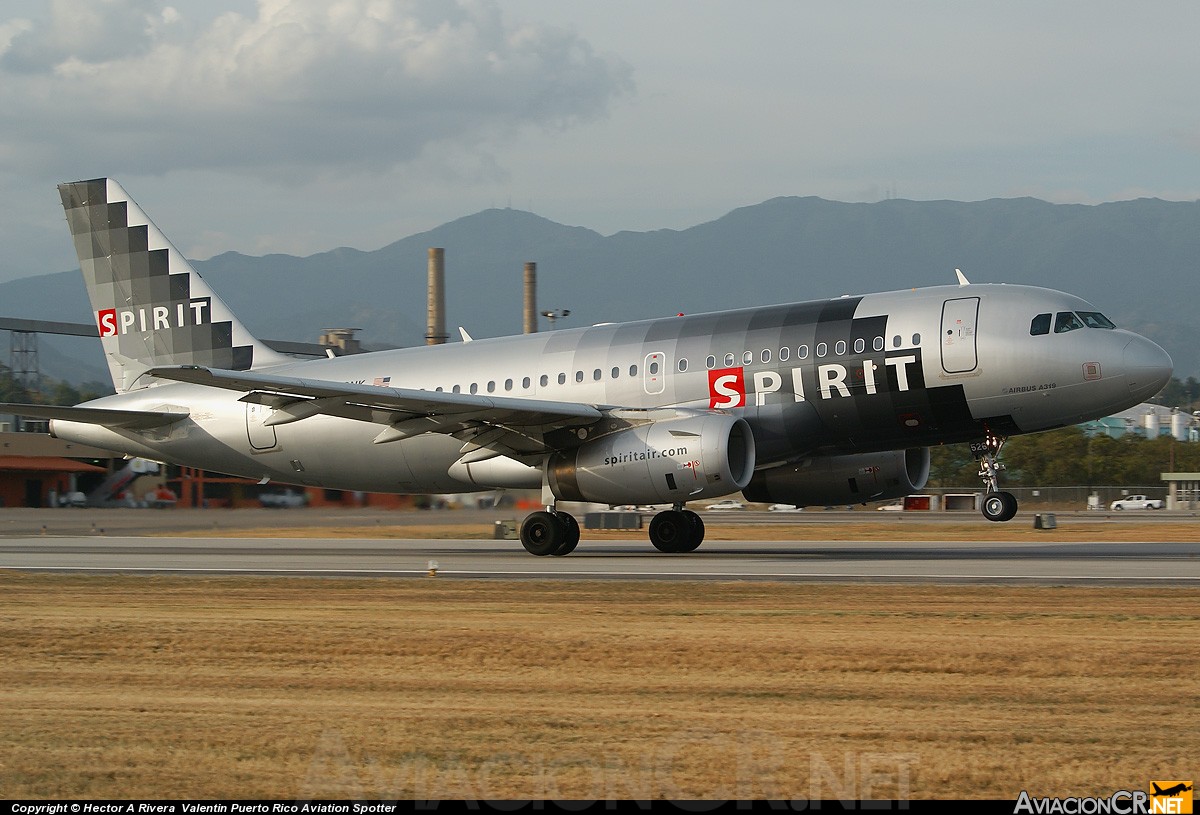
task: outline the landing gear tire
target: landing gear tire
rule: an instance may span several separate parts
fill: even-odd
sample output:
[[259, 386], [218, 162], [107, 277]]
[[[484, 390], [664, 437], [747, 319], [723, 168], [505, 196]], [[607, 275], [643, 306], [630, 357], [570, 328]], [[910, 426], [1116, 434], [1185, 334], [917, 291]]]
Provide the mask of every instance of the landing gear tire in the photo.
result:
[[566, 534], [565, 539], [562, 544], [551, 553], [554, 556], [564, 556], [574, 551], [578, 544], [580, 539], [580, 529], [577, 521], [574, 516], [567, 513], [556, 513], [557, 519], [563, 524]]
[[652, 544], [659, 550], [666, 553], [682, 553], [692, 551], [698, 547], [703, 537], [703, 522], [692, 512], [672, 509], [658, 513], [651, 522], [649, 529], [649, 537]]
[[521, 528], [520, 537], [523, 547], [530, 553], [537, 556], [545, 556], [553, 554], [568, 541], [568, 528], [553, 512], [537, 511], [526, 517]]
[[705, 534], [705, 526], [702, 518], [696, 513], [690, 510], [682, 510], [682, 514], [687, 517], [692, 525], [692, 540], [690, 544], [687, 548], [682, 548], [677, 551], [686, 552], [690, 552], [695, 550], [703, 541]]
[[982, 511], [984, 517], [990, 521], [999, 522], [1007, 522], [1015, 516], [1018, 506], [1017, 499], [1009, 492], [995, 492], [986, 495], [983, 502]]

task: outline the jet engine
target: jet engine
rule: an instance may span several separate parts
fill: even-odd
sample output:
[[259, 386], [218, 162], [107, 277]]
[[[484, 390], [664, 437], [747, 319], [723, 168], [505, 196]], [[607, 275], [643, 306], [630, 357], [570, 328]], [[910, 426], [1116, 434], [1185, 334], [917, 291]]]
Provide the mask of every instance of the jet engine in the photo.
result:
[[751, 502], [792, 504], [798, 506], [826, 506], [898, 498], [922, 489], [928, 479], [930, 468], [930, 448], [912, 448], [904, 450], [837, 456], [820, 456], [758, 472], [743, 491], [745, 498]]
[[676, 418], [662, 419], [602, 436], [573, 449], [555, 453], [546, 464], [549, 484], [556, 498], [571, 501], [590, 501], [609, 504], [674, 503], [726, 495], [745, 488], [750, 482], [755, 465], [755, 448], [751, 429], [744, 419], [722, 414], [693, 414]]

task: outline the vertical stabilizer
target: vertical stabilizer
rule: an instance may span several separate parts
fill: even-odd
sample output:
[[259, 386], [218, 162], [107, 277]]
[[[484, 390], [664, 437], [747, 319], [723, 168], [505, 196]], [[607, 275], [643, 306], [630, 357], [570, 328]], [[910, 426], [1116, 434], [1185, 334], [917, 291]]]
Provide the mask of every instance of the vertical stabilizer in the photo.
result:
[[248, 370], [288, 362], [288, 358], [274, 352], [255, 339], [116, 181], [107, 178], [58, 185], [116, 391], [130, 391], [143, 370], [158, 365], [194, 365], [235, 370]]

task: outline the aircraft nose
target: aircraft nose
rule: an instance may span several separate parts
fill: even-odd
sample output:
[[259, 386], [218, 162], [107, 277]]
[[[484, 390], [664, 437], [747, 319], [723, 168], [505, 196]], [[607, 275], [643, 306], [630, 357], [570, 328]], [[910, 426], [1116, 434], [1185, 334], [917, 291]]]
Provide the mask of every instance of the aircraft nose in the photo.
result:
[[1171, 377], [1173, 370], [1173, 364], [1169, 355], [1157, 344], [1141, 336], [1135, 336], [1125, 347], [1123, 354], [1124, 370], [1126, 375], [1131, 396], [1141, 402], [1149, 399], [1158, 393]]

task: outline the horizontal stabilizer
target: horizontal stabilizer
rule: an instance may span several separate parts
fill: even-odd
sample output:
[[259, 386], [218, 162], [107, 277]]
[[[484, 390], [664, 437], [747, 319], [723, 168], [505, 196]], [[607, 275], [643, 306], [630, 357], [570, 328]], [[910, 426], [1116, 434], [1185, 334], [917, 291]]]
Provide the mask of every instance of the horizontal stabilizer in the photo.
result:
[[121, 410], [98, 408], [36, 405], [11, 403], [0, 403], [0, 412], [36, 419], [57, 420], [99, 425], [111, 428], [142, 430], [160, 427], [175, 423], [187, 418], [189, 414], [145, 411]]

